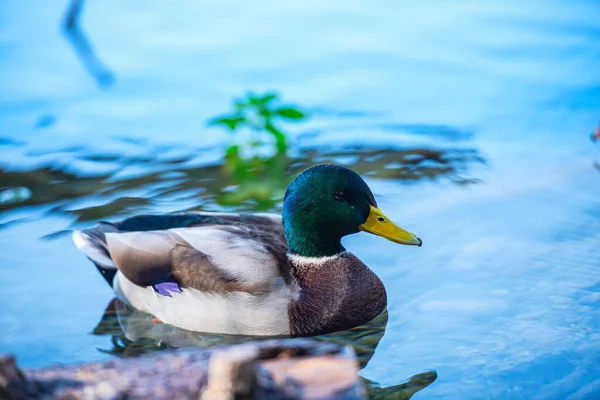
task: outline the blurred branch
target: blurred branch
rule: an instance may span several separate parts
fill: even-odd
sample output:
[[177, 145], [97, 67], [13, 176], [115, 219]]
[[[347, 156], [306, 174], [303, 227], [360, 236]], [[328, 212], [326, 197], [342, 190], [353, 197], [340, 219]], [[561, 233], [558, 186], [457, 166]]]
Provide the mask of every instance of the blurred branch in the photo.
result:
[[71, 0], [68, 8], [65, 14], [62, 27], [65, 35], [71, 44], [80, 60], [86, 69], [96, 81], [100, 87], [108, 87], [112, 85], [115, 79], [113, 74], [96, 55], [91, 45], [86, 36], [80, 27], [80, 19], [83, 6], [84, 0]]

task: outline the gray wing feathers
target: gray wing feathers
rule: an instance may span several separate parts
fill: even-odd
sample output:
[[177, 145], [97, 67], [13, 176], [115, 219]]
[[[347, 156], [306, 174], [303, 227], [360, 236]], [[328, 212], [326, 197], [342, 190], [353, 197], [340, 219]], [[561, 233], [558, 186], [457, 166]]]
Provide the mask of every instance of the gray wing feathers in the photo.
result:
[[110, 255], [106, 246], [104, 233], [96, 228], [92, 230], [80, 231], [73, 231], [73, 240], [79, 250], [81, 251], [94, 263], [98, 270], [110, 286], [112, 286], [114, 277], [118, 270]]
[[[148, 286], [167, 279], [174, 279], [183, 287], [193, 288], [202, 291], [245, 291], [250, 292], [255, 290], [254, 286], [220, 267], [206, 254], [192, 245], [187, 239], [182, 230], [167, 230], [163, 231], [113, 233], [106, 234], [108, 248], [111, 256], [118, 268], [129, 281], [141, 286]], [[203, 243], [213, 245], [216, 251], [228, 252], [228, 244], [219, 239], [217, 234], [221, 227], [206, 227], [216, 234], [212, 237], [204, 238]]]
[[103, 242], [88, 232], [75, 230], [77, 231], [73, 231], [73, 240], [77, 248], [95, 263], [104, 267], [115, 269], [117, 268], [115, 264], [108, 254], [108, 250], [103, 246]]
[[178, 245], [170, 251], [172, 263], [172, 273], [176, 280], [185, 286], [194, 288], [203, 291], [237, 291], [244, 290], [242, 283], [212, 263], [207, 255], [197, 250], [185, 245]]
[[152, 231], [148, 232], [108, 233], [106, 235], [108, 249], [111, 257], [114, 261], [120, 271], [131, 281], [141, 286], [147, 286], [169, 277], [171, 272], [172, 265], [170, 256], [170, 252], [177, 244], [176, 238], [167, 231]]
[[[284, 266], [287, 247], [280, 218], [272, 215], [254, 215], [189, 213], [172, 215], [135, 217], [116, 224], [100, 223], [97, 228], [74, 233], [73, 238], [77, 247], [91, 259], [105, 276], [110, 283], [117, 269], [132, 282], [141, 286], [149, 286], [162, 280], [175, 278], [181, 286], [207, 291], [244, 291], [253, 292], [269, 284], [271, 277], [286, 275], [285, 271], [274, 271], [277, 265]], [[137, 230], [121, 230], [121, 225]], [[151, 230], [159, 224], [163, 230]]]

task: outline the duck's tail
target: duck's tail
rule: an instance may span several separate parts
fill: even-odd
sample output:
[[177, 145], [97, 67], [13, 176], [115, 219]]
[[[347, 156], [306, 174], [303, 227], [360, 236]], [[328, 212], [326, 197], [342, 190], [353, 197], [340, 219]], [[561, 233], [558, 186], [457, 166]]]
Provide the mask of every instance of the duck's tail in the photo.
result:
[[118, 270], [117, 267], [111, 257], [106, 244], [106, 238], [103, 230], [99, 226], [99, 228], [80, 231], [77, 230], [73, 231], [73, 240], [77, 248], [85, 254], [96, 266], [99, 271], [112, 288], [114, 278]]

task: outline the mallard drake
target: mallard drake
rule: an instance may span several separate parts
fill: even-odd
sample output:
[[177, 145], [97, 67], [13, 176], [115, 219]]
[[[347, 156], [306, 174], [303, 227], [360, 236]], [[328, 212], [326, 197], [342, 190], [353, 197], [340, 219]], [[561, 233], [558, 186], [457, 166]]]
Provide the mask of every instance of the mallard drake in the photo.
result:
[[260, 336], [307, 336], [347, 329], [370, 321], [385, 309], [388, 301], [383, 283], [369, 268], [341, 244], [341, 237], [363, 231], [378, 235], [400, 244], [421, 246], [421, 239], [396, 225], [380, 210], [370, 189], [360, 176], [348, 168], [334, 165], [317, 165], [304, 171], [291, 182], [285, 194], [282, 215], [192, 212], [163, 215], [143, 215], [129, 218], [117, 223], [100, 222], [94, 229], [73, 232], [75, 245], [94, 263], [120, 299], [132, 308], [152, 314], [162, 322], [193, 331]]

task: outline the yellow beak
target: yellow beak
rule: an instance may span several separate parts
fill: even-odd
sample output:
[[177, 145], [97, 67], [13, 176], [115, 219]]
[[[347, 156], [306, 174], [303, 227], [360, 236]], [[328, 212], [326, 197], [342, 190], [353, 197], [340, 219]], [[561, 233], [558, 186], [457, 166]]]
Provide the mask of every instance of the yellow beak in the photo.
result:
[[365, 223], [359, 226], [360, 230], [361, 230], [383, 237], [394, 242], [407, 245], [411, 245], [422, 246], [422, 240], [414, 234], [403, 229], [395, 224], [378, 208], [371, 206], [369, 215]]

